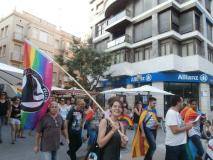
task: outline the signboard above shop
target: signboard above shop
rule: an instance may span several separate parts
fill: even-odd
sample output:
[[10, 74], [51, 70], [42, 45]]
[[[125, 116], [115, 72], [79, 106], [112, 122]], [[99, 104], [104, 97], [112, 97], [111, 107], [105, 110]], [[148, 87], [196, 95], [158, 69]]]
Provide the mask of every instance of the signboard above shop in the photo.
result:
[[210, 76], [206, 74], [202, 73], [189, 73], [171, 72], [159, 72], [161, 73], [156, 73], [142, 74], [135, 76], [130, 77], [129, 80], [126, 80], [130, 83], [146, 82], [150, 82], [165, 81], [170, 82], [186, 82], [203, 83], [208, 83], [213, 82], [213, 76]]
[[108, 80], [104, 81], [103, 82], [103, 86], [108, 86], [110, 85], [115, 86], [115, 84], [118, 84], [118, 86], [124, 86], [128, 84], [144, 83], [161, 82], [167, 82], [186, 83], [206, 83], [213, 84], [213, 76], [200, 72], [189, 72], [185, 73], [179, 72], [157, 72], [159, 73], [154, 73], [140, 74], [133, 76], [118, 77], [116, 78], [117, 80], [113, 82], [109, 82]]

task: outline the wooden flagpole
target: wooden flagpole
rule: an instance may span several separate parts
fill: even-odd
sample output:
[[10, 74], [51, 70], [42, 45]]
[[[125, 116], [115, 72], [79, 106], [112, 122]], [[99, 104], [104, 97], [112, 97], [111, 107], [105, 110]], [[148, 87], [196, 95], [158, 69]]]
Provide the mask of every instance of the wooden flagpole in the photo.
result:
[[[105, 113], [105, 111], [103, 109], [97, 102], [89, 93], [89, 92], [86, 91], [86, 89], [84, 89], [84, 87], [73, 77], [60, 65], [50, 56], [42, 51], [41, 52], [42, 54], [50, 60], [58, 67], [68, 76], [70, 80], [74, 81], [86, 94], [98, 107], [103, 113], [104, 115]], [[121, 136], [125, 136], [127, 139], [128, 141], [128, 139], [119, 129], [118, 131]], [[27, 40], [25, 40], [26, 42], [33, 46], [32, 43]], [[111, 123], [114, 124], [114, 123], [110, 117], [108, 118]], [[38, 50], [38, 47], [34, 47], [37, 48]]]

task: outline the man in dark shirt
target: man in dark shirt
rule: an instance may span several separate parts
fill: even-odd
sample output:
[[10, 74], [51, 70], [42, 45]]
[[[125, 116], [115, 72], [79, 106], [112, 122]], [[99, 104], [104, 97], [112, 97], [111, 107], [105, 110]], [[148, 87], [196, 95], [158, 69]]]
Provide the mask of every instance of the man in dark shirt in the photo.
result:
[[81, 147], [82, 143], [82, 134], [83, 116], [83, 110], [85, 106], [85, 103], [83, 99], [78, 99], [76, 103], [76, 108], [71, 109], [68, 114], [66, 119], [66, 123], [68, 127], [67, 126], [69, 138], [70, 143], [69, 144], [69, 148], [68, 152], [67, 152], [71, 159], [72, 160], [76, 160], [76, 154], [77, 150]]
[[5, 122], [7, 115], [8, 117], [10, 106], [10, 102], [6, 100], [6, 92], [1, 92], [0, 95], [0, 143], [2, 143], [2, 137], [1, 133], [2, 131], [2, 127]]
[[67, 134], [65, 124], [62, 118], [58, 113], [58, 104], [55, 102], [51, 102], [51, 103], [49, 106], [49, 111], [41, 120], [38, 124], [38, 125], [36, 129], [36, 140], [34, 150], [36, 153], [40, 151], [42, 152], [43, 159], [41, 160], [57, 160], [57, 149], [58, 151], [60, 144], [60, 142], [61, 130], [68, 143], [68, 141]]

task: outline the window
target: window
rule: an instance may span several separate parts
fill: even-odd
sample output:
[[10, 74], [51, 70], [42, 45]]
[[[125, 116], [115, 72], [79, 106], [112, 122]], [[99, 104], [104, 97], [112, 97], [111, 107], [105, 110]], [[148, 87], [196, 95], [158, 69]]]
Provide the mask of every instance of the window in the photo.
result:
[[211, 0], [205, 0], [205, 6], [208, 12], [211, 13]]
[[55, 40], [55, 48], [59, 49], [59, 40]]
[[96, 7], [96, 11], [98, 12], [102, 11], [103, 7], [103, 1], [101, 1]]
[[95, 43], [95, 48], [99, 51], [104, 51], [107, 47], [107, 45], [108, 39], [106, 39], [102, 41], [96, 44]]
[[201, 24], [200, 19], [200, 15], [196, 14], [195, 15], [195, 30], [201, 31], [200, 28], [200, 22]]
[[5, 28], [5, 37], [8, 36], [8, 24]]
[[[144, 5], [143, 3], [144, 8], [143, 11], [146, 11], [152, 8], [153, 0], [144, 0]], [[154, 0], [154, 1], [155, 1], [156, 0]]]
[[135, 25], [134, 30], [134, 41], [137, 42], [150, 37], [152, 36], [152, 21], [153, 20], [149, 19], [147, 20], [146, 20], [142, 22]]
[[180, 16], [180, 33], [182, 34], [187, 33], [193, 31], [193, 23], [194, 25], [193, 20], [194, 12], [192, 11], [184, 13], [183, 12]]
[[142, 61], [144, 59], [143, 56], [143, 49], [141, 48], [137, 48], [139, 49], [135, 49], [134, 60], [134, 62]]
[[160, 13], [159, 16], [159, 33], [163, 33], [166, 32], [170, 30], [170, 19], [171, 11], [165, 11], [167, 12]]
[[188, 41], [190, 42], [185, 42], [187, 43], [182, 44], [182, 56], [184, 57], [194, 55], [194, 48], [193, 41]]
[[179, 55], [180, 56], [179, 48], [179, 44], [178, 41], [173, 41], [172, 46], [172, 53], [176, 55]]
[[122, 63], [123, 62], [128, 61], [128, 51], [124, 49], [122, 50], [120, 50], [113, 53], [114, 57], [113, 55], [114, 60], [114, 64]]
[[39, 31], [37, 28], [32, 28], [32, 38], [37, 39], [38, 39]]
[[207, 36], [208, 40], [212, 41], [212, 25], [207, 19], [206, 23], [207, 21]]
[[17, 25], [16, 26], [15, 32], [19, 34], [23, 34], [23, 26]]
[[12, 58], [10, 59], [17, 61], [22, 61], [22, 59], [23, 61], [22, 56], [23, 58], [21, 50], [22, 46], [18, 45], [14, 45], [14, 52], [12, 54]]
[[167, 42], [161, 42], [160, 47], [160, 52], [161, 56], [169, 55], [170, 53], [170, 44], [167, 40]]
[[4, 28], [1, 28], [1, 32], [0, 37], [3, 38], [4, 34], [3, 36], [4, 32]]
[[152, 48], [151, 46], [148, 46], [144, 48], [144, 59], [147, 60], [151, 58], [151, 54]]
[[167, 1], [168, 0], [158, 0], [158, 4], [160, 4]]
[[137, 0], [133, 1], [134, 3], [134, 16], [136, 16], [142, 13], [143, 11], [143, 1], [141, 0]]
[[176, 11], [172, 11], [172, 15], [171, 13], [172, 19], [172, 29], [178, 32], [179, 32], [179, 16], [177, 12]]
[[2, 56], [5, 56], [6, 54], [6, 45], [3, 45], [2, 54]]
[[103, 21], [105, 22], [102, 22], [96, 25], [96, 37], [97, 37], [105, 33], [106, 33], [105, 29], [107, 26], [107, 21]]
[[39, 38], [39, 40], [45, 43], [49, 42], [48, 41], [48, 33], [43, 31], [40, 31]]
[[213, 49], [209, 47], [208, 48], [208, 60], [213, 63]]

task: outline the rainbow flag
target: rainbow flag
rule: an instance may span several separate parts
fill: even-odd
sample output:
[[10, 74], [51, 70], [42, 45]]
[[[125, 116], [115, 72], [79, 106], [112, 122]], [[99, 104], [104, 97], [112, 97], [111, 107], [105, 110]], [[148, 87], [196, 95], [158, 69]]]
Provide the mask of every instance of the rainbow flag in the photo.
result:
[[133, 120], [126, 114], [121, 115], [118, 119], [120, 121], [124, 123], [126, 127], [128, 125], [132, 127], [134, 123], [133, 124]]
[[22, 99], [21, 106], [22, 110], [21, 115], [21, 119], [22, 127], [25, 129], [33, 129], [35, 128], [38, 121], [39, 120], [43, 117], [46, 112], [48, 107], [52, 84], [52, 79], [53, 65], [52, 61], [45, 56], [40, 50], [33, 47], [30, 43], [26, 41], [24, 44], [24, 73], [22, 87]]

